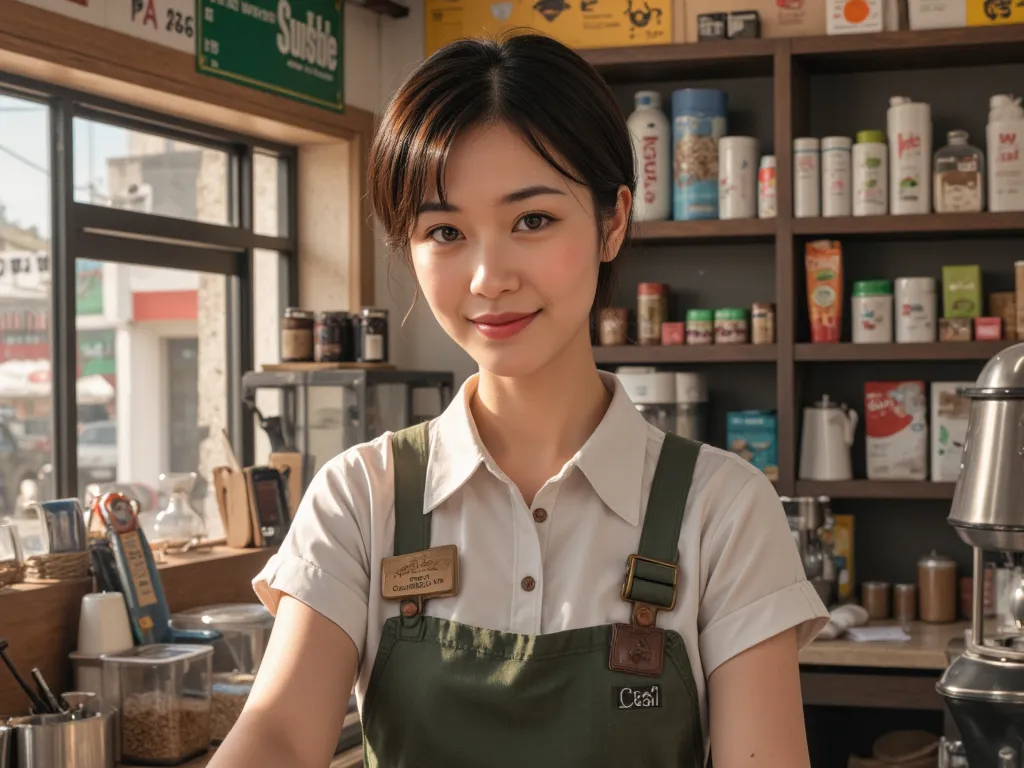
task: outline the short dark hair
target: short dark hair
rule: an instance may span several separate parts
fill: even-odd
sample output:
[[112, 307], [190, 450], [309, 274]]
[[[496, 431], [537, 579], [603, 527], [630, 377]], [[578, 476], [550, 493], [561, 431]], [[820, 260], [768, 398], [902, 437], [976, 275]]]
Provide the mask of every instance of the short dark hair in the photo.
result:
[[[516, 132], [562, 175], [590, 189], [598, 222], [598, 241], [603, 249], [606, 244], [605, 224], [614, 211], [620, 186], [635, 190], [636, 176], [632, 146], [625, 120], [609, 87], [593, 67], [571, 49], [547, 36], [514, 31], [497, 40], [466, 39], [453, 42], [434, 53], [409, 76], [390, 101], [374, 138], [369, 157], [369, 189], [375, 213], [381, 221], [387, 243], [394, 252], [405, 252], [424, 194], [435, 185], [441, 201], [445, 202], [443, 180], [446, 159], [457, 137], [471, 127], [492, 122], [503, 123]], [[614, 260], [600, 264], [595, 308], [606, 305], [614, 280]]]

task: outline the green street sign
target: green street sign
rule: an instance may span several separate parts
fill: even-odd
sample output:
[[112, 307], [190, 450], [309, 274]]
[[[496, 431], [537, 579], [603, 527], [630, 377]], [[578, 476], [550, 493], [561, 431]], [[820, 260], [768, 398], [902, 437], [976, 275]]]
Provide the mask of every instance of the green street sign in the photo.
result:
[[196, 0], [197, 28], [197, 71], [338, 112], [344, 111], [343, 38], [343, 0]]

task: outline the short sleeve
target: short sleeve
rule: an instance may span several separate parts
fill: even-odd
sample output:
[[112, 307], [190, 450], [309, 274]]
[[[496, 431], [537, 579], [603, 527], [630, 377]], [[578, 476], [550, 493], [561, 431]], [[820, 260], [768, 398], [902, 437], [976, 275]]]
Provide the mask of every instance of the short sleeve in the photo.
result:
[[352, 639], [362, 659], [366, 637], [370, 580], [370, 561], [371, 516], [376, 506], [390, 501], [379, 498], [382, 494], [392, 495], [391, 484], [386, 478], [389, 445], [381, 440], [350, 449], [324, 466], [315, 476], [301, 501], [284, 542], [252, 583], [256, 594], [271, 612], [276, 614], [282, 593], [300, 601], [338, 625]]
[[769, 480], [756, 470], [749, 475], [738, 492], [720, 511], [712, 510], [713, 521], [706, 529], [707, 541], [702, 542], [701, 558], [707, 562], [707, 578], [698, 613], [699, 647], [704, 674], [709, 677], [718, 666], [744, 651], [790, 628], [797, 627], [800, 648], [812, 640], [827, 622], [829, 614], [813, 586], [807, 579], [778, 496]]

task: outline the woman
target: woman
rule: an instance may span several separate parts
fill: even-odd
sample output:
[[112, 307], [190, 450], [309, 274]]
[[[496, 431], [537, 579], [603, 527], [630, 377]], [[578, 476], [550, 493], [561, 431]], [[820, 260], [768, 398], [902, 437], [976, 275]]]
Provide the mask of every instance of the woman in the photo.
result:
[[796, 653], [823, 626], [827, 613], [804, 575], [777, 496], [765, 476], [730, 453], [662, 434], [635, 410], [615, 376], [597, 371], [590, 344], [590, 316], [611, 285], [614, 263], [630, 227], [635, 164], [625, 123], [607, 86], [579, 56], [551, 39], [530, 35], [494, 42], [460, 41], [431, 56], [402, 86], [385, 113], [371, 152], [370, 188], [387, 240], [412, 265], [419, 288], [442, 327], [480, 366], [444, 413], [429, 424], [354, 447], [327, 464], [308, 489], [285, 544], [254, 582], [258, 595], [277, 615], [276, 627], [246, 711], [214, 760], [216, 768], [327, 765], [355, 679], [369, 766], [702, 766], [712, 744], [717, 768], [808, 766]]

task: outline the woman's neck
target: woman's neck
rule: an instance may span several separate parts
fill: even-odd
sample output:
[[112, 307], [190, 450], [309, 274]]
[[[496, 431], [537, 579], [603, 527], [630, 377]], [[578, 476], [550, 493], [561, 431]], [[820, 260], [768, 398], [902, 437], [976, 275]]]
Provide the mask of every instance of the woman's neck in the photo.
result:
[[527, 377], [505, 378], [481, 370], [475, 395], [470, 402], [470, 408], [480, 437], [495, 462], [518, 487], [528, 505], [545, 482], [553, 476], [579, 451], [603, 418], [611, 399], [611, 394], [600, 379], [593, 358], [588, 335], [584, 333], [544, 368]]

